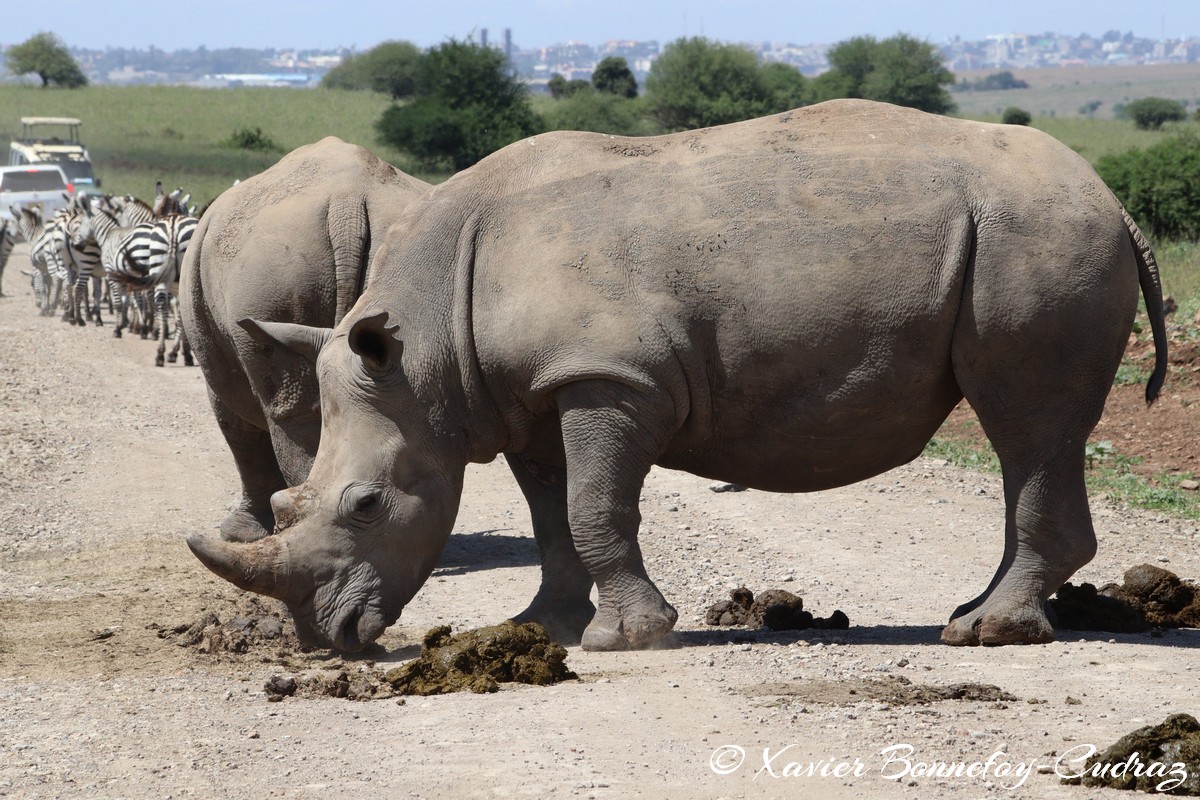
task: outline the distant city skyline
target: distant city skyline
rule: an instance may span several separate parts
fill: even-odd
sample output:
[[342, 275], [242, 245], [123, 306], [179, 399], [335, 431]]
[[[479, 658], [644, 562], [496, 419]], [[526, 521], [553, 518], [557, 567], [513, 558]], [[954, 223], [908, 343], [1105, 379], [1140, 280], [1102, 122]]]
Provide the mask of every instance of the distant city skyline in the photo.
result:
[[683, 36], [702, 36], [723, 41], [775, 41], [802, 44], [829, 44], [863, 34], [883, 39], [901, 32], [939, 44], [955, 37], [974, 39], [1015, 32], [1101, 35], [1112, 29], [1151, 39], [1200, 37], [1200, 3], [1195, 0], [1064, 0], [1011, 0], [983, 3], [943, 2], [939, 0], [595, 0], [445, 0], [435, 3], [358, 0], [350, 4], [333, 4], [325, 0], [295, 0], [286, 4], [256, 0], [208, 0], [203, 5], [150, 3], [143, 0], [108, 0], [100, 4], [78, 0], [60, 0], [53, 15], [37, 13], [7, 15], [0, 37], [0, 44], [12, 46], [45, 29], [56, 34], [69, 46], [96, 49], [109, 47], [171, 50], [227, 47], [321, 49], [344, 47], [366, 50], [385, 40], [401, 39], [426, 48], [451, 38], [464, 39], [486, 28], [493, 43], [501, 41], [505, 27], [512, 30], [515, 45], [530, 49], [574, 40], [594, 44], [613, 40], [670, 41]]

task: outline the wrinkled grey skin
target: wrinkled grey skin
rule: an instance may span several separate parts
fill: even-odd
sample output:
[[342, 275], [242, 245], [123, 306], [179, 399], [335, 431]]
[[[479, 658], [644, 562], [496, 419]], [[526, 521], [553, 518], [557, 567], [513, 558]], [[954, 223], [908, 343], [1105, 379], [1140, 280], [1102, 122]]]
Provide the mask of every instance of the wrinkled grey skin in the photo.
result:
[[316, 375], [311, 363], [295, 354], [258, 343], [236, 323], [245, 317], [327, 327], [337, 324], [358, 297], [369, 260], [382, 240], [384, 231], [428, 185], [397, 170], [362, 148], [331, 137], [293, 151], [271, 168], [225, 191], [205, 212], [186, 255], [181, 274], [181, 305], [185, 328], [207, 381], [212, 407], [235, 460], [244, 491], [238, 507], [222, 522], [221, 533], [227, 539], [249, 541], [266, 536], [273, 526], [270, 497], [275, 491], [301, 483], [307, 476], [319, 442], [320, 424]]
[[[1079, 156], [1035, 129], [956, 120], [866, 101], [836, 101], [765, 119], [645, 140], [557, 132], [513, 144], [435, 189], [409, 208], [376, 256], [365, 293], [333, 332], [263, 322], [263, 336], [317, 356], [324, 425], [319, 450], [307, 482], [273, 496], [278, 533], [247, 545], [194, 534], [188, 542], [206, 565], [241, 586], [281, 598], [331, 646], [353, 652], [380, 634], [427, 579], [451, 531], [467, 463], [505, 454], [517, 466], [543, 556], [543, 588], [520, 618], [574, 627], [586, 650], [647, 646], [670, 631], [677, 615], [646, 574], [638, 547], [639, 491], [652, 464], [770, 491], [814, 491], [860, 481], [915, 458], [960, 398], [969, 399], [1003, 463], [1006, 508], [1004, 557], [988, 589], [955, 611], [941, 638], [952, 645], [1044, 642], [1053, 638], [1043, 604], [1096, 551], [1084, 483], [1084, 445], [1099, 416], [1130, 332], [1140, 287], [1149, 311], [1158, 358], [1146, 397], [1157, 396], [1166, 366], [1161, 291], [1150, 249], [1107, 188]], [[600, 603], [584, 629], [593, 580]]]

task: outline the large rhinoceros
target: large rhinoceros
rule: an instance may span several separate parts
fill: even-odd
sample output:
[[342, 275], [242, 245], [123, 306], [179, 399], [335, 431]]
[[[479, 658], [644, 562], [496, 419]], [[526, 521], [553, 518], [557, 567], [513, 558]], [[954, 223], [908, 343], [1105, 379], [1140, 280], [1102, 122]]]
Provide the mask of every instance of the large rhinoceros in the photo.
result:
[[364, 294], [335, 330], [261, 323], [259, 336], [316, 357], [325, 430], [308, 480], [273, 497], [276, 534], [248, 544], [193, 533], [188, 544], [206, 565], [238, 586], [286, 600], [303, 635], [348, 652], [364, 647], [392, 623], [432, 571], [454, 523], [466, 465], [504, 454], [517, 465], [543, 559], [543, 586], [520, 620], [586, 619], [593, 580], [600, 602], [581, 639], [585, 650], [646, 646], [671, 630], [677, 615], [646, 574], [638, 546], [639, 490], [653, 464], [773, 492], [813, 491], [859, 481], [915, 459], [958, 401], [970, 400], [1003, 465], [1006, 507], [1004, 556], [988, 589], [955, 611], [941, 638], [951, 644], [1032, 643], [1053, 639], [1043, 602], [1095, 552], [1084, 479], [1084, 444], [1100, 416], [1131, 329], [1141, 286], [1158, 354], [1146, 398], [1155, 398], [1165, 377], [1166, 353], [1160, 284], [1150, 248], [1117, 201], [1082, 158], [1038, 130], [946, 118], [866, 101], [836, 101], [743, 123], [646, 139], [557, 132], [514, 143], [431, 191], [408, 209], [376, 256]]
[[246, 317], [328, 327], [339, 322], [359, 296], [369, 261], [382, 240], [384, 231], [428, 185], [386, 164], [364, 148], [330, 137], [293, 151], [269, 169], [225, 191], [205, 212], [186, 255], [181, 276], [181, 305], [185, 330], [206, 377], [213, 409], [236, 463], [244, 487], [240, 504], [221, 524], [224, 538], [247, 541], [266, 536], [272, 527], [271, 494], [304, 481], [316, 452], [320, 433], [317, 379], [311, 363], [288, 352], [275, 355], [256, 343], [236, 322]]

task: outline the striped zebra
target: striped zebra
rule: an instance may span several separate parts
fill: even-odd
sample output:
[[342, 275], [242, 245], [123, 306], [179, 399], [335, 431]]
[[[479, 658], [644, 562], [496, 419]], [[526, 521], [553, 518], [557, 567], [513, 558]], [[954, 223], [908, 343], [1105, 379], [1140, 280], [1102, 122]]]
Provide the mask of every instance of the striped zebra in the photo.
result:
[[[159, 346], [156, 357], [156, 366], [164, 366], [166, 359], [166, 342], [170, 335], [171, 296], [177, 291], [179, 267], [198, 222], [196, 217], [175, 214], [134, 226], [125, 240], [119, 257], [111, 264], [110, 276], [127, 287], [142, 289], [153, 287], [154, 303], [159, 322]], [[180, 344], [183, 348], [185, 363], [190, 366], [193, 362], [185, 333], [180, 331], [178, 335], [179, 343], [171, 355], [174, 362]]]
[[99, 256], [98, 248], [78, 238], [71, 229], [78, 225], [78, 217], [83, 214], [83, 200], [78, 196], [68, 198], [68, 204], [57, 212], [43, 227], [39, 241], [30, 245], [39, 250], [50, 279], [53, 296], [48, 306], [43, 309], [43, 314], [49, 314], [62, 303], [64, 309], [62, 320], [71, 324], [85, 325], [81, 308], [85, 306], [86, 290], [94, 268], [98, 274]]
[[[68, 303], [68, 321], [74, 325], [85, 326], [85, 316], [99, 326], [103, 325], [100, 308], [104, 271], [101, 264], [101, 247], [92, 235], [89, 216], [86, 212], [87, 206], [70, 208], [63, 224], [65, 237], [65, 257], [74, 280], [73, 291]], [[87, 306], [87, 291], [89, 285], [94, 286], [92, 306]]]
[[15, 245], [16, 238], [19, 233], [15, 219], [7, 217], [0, 217], [0, 297], [4, 296], [2, 289], [3, 272], [8, 260]]
[[117, 275], [121, 270], [120, 262], [128, 257], [127, 252], [136, 225], [153, 222], [152, 208], [143, 202], [132, 198], [118, 198], [106, 197], [94, 200], [85, 207], [86, 222], [84, 230], [100, 248], [100, 262], [113, 303], [117, 306], [118, 321], [113, 332], [114, 338], [121, 338], [124, 330], [130, 327], [131, 304], [137, 311], [137, 321], [131, 326], [145, 338], [149, 335], [148, 306], [145, 289], [122, 281]]
[[[53, 259], [53, 237], [48, 231], [38, 211], [28, 208], [14, 207], [13, 211], [16, 215], [16, 223], [23, 237], [29, 244], [29, 259], [34, 271], [32, 275], [35, 297], [41, 316], [48, 316], [52, 313], [51, 294]], [[57, 296], [53, 301], [57, 303]]]

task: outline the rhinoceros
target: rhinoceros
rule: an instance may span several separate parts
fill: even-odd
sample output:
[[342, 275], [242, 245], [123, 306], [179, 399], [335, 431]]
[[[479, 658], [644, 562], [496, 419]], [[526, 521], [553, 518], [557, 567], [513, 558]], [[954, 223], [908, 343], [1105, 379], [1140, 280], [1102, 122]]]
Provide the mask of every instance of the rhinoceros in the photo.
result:
[[322, 326], [336, 325], [358, 298], [369, 261], [382, 240], [384, 231], [428, 185], [399, 171], [364, 148], [330, 137], [293, 151], [269, 169], [223, 192], [204, 213], [181, 268], [181, 304], [184, 326], [205, 375], [212, 407], [242, 479], [242, 497], [236, 509], [221, 523], [222, 536], [238, 541], [265, 537], [274, 525], [269, 496], [306, 479], [320, 436], [317, 379], [311, 363], [288, 352], [273, 354], [263, 349], [236, 322], [246, 317]]
[[411, 203], [375, 256], [363, 295], [335, 329], [247, 321], [260, 338], [316, 359], [324, 431], [307, 481], [274, 495], [275, 534], [247, 544], [195, 532], [187, 542], [205, 565], [240, 587], [285, 600], [303, 637], [345, 651], [359, 650], [393, 623], [433, 569], [453, 527], [467, 464], [505, 455], [518, 474], [542, 557], [542, 584], [530, 606], [515, 617], [571, 629], [586, 650], [644, 647], [671, 632], [678, 615], [645, 572], [638, 544], [640, 489], [654, 464], [772, 492], [809, 492], [854, 483], [915, 459], [962, 397], [973, 406], [1002, 463], [1006, 510], [1004, 556], [988, 588], [953, 612], [941, 640], [957, 645], [1045, 642], [1054, 638], [1044, 601], [1096, 552], [1083, 474], [1085, 443], [1099, 419], [1131, 329], [1141, 289], [1158, 352], [1146, 399], [1159, 394], [1167, 366], [1161, 288], [1151, 248], [1122, 207], [1082, 157], [1036, 129], [952, 119], [868, 101], [835, 101], [742, 123], [643, 139], [561, 131], [513, 143]]

